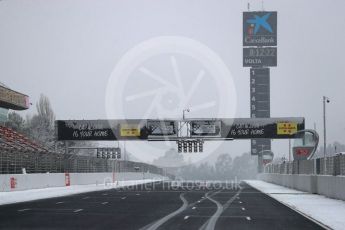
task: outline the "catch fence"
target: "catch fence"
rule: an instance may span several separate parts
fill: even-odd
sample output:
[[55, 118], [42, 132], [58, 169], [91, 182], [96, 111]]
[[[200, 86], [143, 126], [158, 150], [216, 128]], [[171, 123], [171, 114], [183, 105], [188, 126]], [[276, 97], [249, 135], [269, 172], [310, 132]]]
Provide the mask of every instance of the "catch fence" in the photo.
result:
[[0, 174], [20, 174], [24, 172], [29, 173], [60, 173], [67, 172], [74, 173], [109, 172], [150, 172], [150, 173], [163, 175], [165, 173], [163, 169], [149, 164], [137, 162], [108, 159], [104, 159], [88, 156], [82, 156], [74, 154], [66, 154], [51, 152], [45, 152], [25, 150], [21, 150], [14, 148], [9, 148], [0, 146]]
[[279, 164], [269, 164], [264, 167], [264, 172], [267, 173], [291, 174], [310, 174], [333, 175], [345, 175], [345, 155], [338, 155], [330, 157], [305, 160], [296, 160], [289, 162], [286, 161]]

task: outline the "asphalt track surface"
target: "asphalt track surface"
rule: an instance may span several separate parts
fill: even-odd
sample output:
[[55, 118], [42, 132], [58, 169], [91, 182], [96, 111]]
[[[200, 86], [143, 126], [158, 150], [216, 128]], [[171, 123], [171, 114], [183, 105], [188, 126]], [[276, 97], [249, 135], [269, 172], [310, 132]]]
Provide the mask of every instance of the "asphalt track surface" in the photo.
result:
[[257, 190], [243, 183], [239, 186], [235, 184], [228, 185], [212, 184], [176, 184], [158, 182], [153, 184], [149, 184], [121, 189], [113, 189], [68, 196], [0, 206], [0, 229], [133, 229], [147, 230], [162, 229], [237, 229], [314, 229], [323, 229], [322, 227]]

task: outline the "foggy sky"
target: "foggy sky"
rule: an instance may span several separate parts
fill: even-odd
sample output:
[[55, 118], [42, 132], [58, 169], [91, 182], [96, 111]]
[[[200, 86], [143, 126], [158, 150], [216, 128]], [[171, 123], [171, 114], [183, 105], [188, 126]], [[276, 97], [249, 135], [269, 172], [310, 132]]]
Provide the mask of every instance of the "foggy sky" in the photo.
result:
[[[236, 117], [249, 117], [249, 68], [242, 67], [242, 12], [247, 10], [247, 1], [239, 0], [184, 1], [180, 0], [163, 1], [141, 0], [92, 1], [86, 0], [65, 1], [4, 0], [0, 2], [0, 80], [12, 89], [28, 94], [32, 103], [36, 103], [41, 92], [49, 97], [58, 119], [105, 119], [105, 93], [109, 77], [115, 65], [126, 52], [138, 43], [157, 36], [182, 36], [194, 39], [204, 44], [217, 53], [230, 70], [235, 84], [237, 95]], [[324, 1], [316, 0], [265, 0], [263, 9], [278, 11], [278, 67], [271, 68], [271, 116], [305, 116], [307, 128], [314, 128], [314, 122], [322, 139], [322, 95], [328, 96], [332, 102], [327, 105], [328, 129], [328, 142], [339, 141], [345, 143], [345, 72], [344, 68], [345, 40], [345, 16], [344, 12], [345, 4], [343, 0]], [[227, 152], [237, 155], [250, 149], [249, 141], [235, 141], [230, 143], [223, 144], [217, 153]], [[278, 155], [287, 154], [287, 141], [273, 141], [273, 151]], [[261, 1], [250, 1], [252, 10], [262, 10]], [[207, 85], [200, 85], [199, 92], [207, 92]], [[189, 116], [197, 117], [203, 114], [194, 113]], [[35, 109], [33, 106], [27, 113], [34, 113]]]

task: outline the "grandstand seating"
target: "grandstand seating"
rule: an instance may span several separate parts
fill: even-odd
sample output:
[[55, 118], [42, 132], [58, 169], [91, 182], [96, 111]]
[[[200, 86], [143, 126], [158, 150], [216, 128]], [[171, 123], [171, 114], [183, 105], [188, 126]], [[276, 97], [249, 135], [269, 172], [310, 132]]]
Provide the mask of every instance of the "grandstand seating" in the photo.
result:
[[24, 135], [4, 126], [0, 126], [0, 174], [17, 174], [23, 173], [23, 169], [25, 168], [26, 173], [46, 173], [77, 172], [81, 173], [94, 172], [136, 172], [135, 168], [139, 167], [141, 172], [149, 172], [163, 175], [163, 170], [155, 166], [143, 163], [127, 161], [122, 161], [96, 158], [91, 156], [82, 156], [75, 154], [53, 152], [35, 142]]
[[43, 146], [35, 142], [24, 135], [9, 128], [4, 126], [0, 126], [0, 147], [5, 148], [23, 150], [34, 151], [43, 152], [47, 152], [48, 150]]

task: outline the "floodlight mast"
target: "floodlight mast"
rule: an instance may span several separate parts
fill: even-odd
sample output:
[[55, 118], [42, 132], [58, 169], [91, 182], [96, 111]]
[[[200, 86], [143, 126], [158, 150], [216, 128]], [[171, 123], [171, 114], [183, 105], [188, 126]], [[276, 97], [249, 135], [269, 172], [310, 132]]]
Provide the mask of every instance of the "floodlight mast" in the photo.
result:
[[183, 109], [183, 120], [185, 120], [185, 112], [190, 112], [190, 109], [188, 107], [187, 109]]
[[330, 99], [328, 97], [324, 96], [323, 97], [323, 132], [324, 144], [323, 148], [324, 146], [323, 152], [324, 150], [324, 174], [326, 174], [327, 167], [326, 160], [327, 153], [326, 148], [326, 103], [330, 103]]

